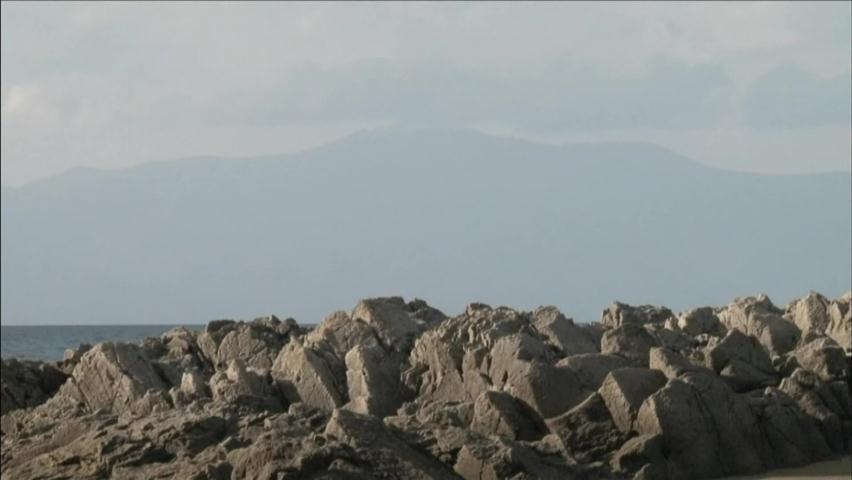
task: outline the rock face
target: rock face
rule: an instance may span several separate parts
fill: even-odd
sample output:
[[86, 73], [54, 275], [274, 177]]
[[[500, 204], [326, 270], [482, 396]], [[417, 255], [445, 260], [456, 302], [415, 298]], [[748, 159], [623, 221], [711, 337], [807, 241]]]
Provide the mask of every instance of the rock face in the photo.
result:
[[802, 465], [852, 450], [852, 401], [847, 344], [838, 344], [848, 330], [849, 298], [830, 300], [813, 293], [780, 311], [765, 296], [741, 298], [722, 308], [702, 307], [675, 315], [666, 307], [632, 306], [617, 302], [604, 311], [600, 324], [578, 325], [553, 306], [527, 312], [475, 303], [451, 318], [422, 302], [393, 297], [363, 300], [350, 312], [335, 312], [311, 331], [272, 316], [249, 321], [216, 320], [199, 332], [179, 327], [138, 344], [106, 343], [72, 349], [56, 364], [3, 359], [0, 468], [3, 478], [183, 478], [206, 479], [331, 478], [515, 479], [706, 478], [754, 473], [771, 468]]
[[16, 409], [33, 407], [42, 403], [52, 396], [65, 381], [67, 375], [54, 366], [43, 362], [21, 361], [14, 359], [0, 361], [0, 415]]

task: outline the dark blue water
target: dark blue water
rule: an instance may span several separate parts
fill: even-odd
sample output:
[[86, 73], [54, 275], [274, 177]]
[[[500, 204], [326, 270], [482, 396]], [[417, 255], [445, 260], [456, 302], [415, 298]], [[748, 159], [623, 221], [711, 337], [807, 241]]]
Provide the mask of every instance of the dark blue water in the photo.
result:
[[[0, 357], [5, 358], [21, 358], [52, 361], [62, 359], [63, 354], [66, 349], [75, 347], [82, 343], [94, 344], [106, 341], [130, 341], [137, 342], [147, 337], [158, 336], [164, 332], [176, 327], [178, 325], [81, 325], [59, 326], [5, 326], [0, 326]], [[204, 325], [185, 325], [189, 328], [200, 330]]]

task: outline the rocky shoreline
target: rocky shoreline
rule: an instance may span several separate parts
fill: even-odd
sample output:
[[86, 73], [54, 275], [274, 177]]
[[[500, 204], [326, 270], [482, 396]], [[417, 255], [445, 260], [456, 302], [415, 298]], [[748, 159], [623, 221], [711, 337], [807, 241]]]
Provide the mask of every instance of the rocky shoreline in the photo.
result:
[[312, 330], [272, 316], [245, 322], [219, 319], [198, 333], [180, 327], [137, 344], [109, 342], [68, 351], [60, 363], [2, 360], [2, 476], [19, 480], [32, 478], [345, 479], [373, 478], [558, 479], [634, 478], [639, 479], [690, 479], [752, 474], [770, 469], [803, 465], [852, 452], [852, 401], [849, 348], [852, 343], [852, 293], [833, 301], [815, 292], [780, 309], [765, 296], [741, 298], [720, 308], [704, 307], [676, 314], [665, 307], [614, 304], [604, 310], [599, 324], [576, 324], [552, 306], [529, 312], [472, 303], [461, 314], [449, 317], [419, 300], [406, 303], [397, 297], [362, 300], [351, 312], [334, 312]]

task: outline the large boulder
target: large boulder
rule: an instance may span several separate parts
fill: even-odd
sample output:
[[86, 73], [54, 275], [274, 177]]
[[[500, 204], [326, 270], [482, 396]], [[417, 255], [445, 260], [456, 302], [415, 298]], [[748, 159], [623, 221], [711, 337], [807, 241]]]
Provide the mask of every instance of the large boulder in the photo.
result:
[[547, 425], [551, 432], [557, 435], [564, 451], [579, 463], [588, 463], [603, 460], [623, 443], [627, 436], [617, 428], [603, 398], [599, 393], [595, 392], [577, 406], [560, 416], [546, 420]]
[[793, 349], [801, 336], [801, 332], [797, 326], [783, 317], [783, 311], [777, 308], [764, 293], [756, 297], [737, 298], [730, 304], [717, 312], [718, 319], [729, 329], [736, 329], [746, 334], [755, 336], [771, 355], [781, 355]]
[[750, 393], [746, 399], [752, 411], [759, 420], [761, 429], [770, 446], [777, 464], [790, 466], [807, 464], [831, 456], [831, 451], [815, 420], [804, 412], [794, 400], [781, 390], [770, 387], [763, 391], [756, 390]]
[[664, 387], [646, 399], [640, 408], [635, 424], [638, 432], [644, 435], [661, 435], [674, 471], [674, 478], [705, 478], [758, 472], [764, 469], [769, 447], [760, 432], [758, 421], [746, 401], [735, 394], [728, 385], [710, 375], [700, 374], [687, 374], [680, 378], [670, 379]]
[[16, 409], [33, 407], [41, 404], [49, 398], [60, 388], [67, 378], [66, 374], [54, 366], [44, 362], [9, 359], [2, 359], [0, 363], [0, 416]]
[[812, 291], [805, 297], [790, 303], [786, 310], [785, 317], [797, 325], [804, 336], [811, 334], [818, 336], [826, 335], [830, 337], [842, 347], [848, 350], [852, 348], [852, 311], [850, 307], [852, 300], [852, 291], [835, 300], [830, 300], [818, 293]]
[[518, 369], [517, 360], [529, 362], [538, 361], [549, 363], [554, 359], [553, 351], [548, 346], [546, 340], [533, 326], [529, 315], [504, 307], [494, 309], [484, 304], [470, 304], [462, 315], [445, 320], [437, 327], [426, 332], [417, 339], [410, 355], [410, 368], [402, 374], [406, 388], [419, 397], [439, 401], [474, 401], [481, 392], [493, 385], [504, 389], [511, 372]]
[[484, 435], [496, 435], [517, 440], [536, 440], [542, 437], [547, 430], [539, 414], [528, 405], [514, 397], [504, 392], [486, 391], [479, 396], [474, 404], [474, 410], [471, 429]]
[[601, 323], [607, 328], [615, 328], [620, 327], [626, 324], [642, 325], [654, 323], [663, 323], [667, 320], [673, 317], [672, 311], [666, 307], [649, 305], [633, 306], [619, 302], [615, 302], [602, 312]]
[[709, 349], [706, 356], [707, 366], [724, 379], [735, 391], [740, 392], [777, 385], [778, 377], [773, 367], [771, 359], [757, 339], [753, 336], [745, 334], [733, 328], [724, 338]]
[[711, 307], [701, 307], [684, 312], [678, 315], [678, 319], [677, 324], [682, 331], [689, 335], [694, 337], [703, 334], [721, 337], [726, 333], [726, 329], [717, 316], [715, 310]]
[[97, 345], [84, 354], [74, 369], [70, 378], [60, 389], [57, 395], [67, 396], [83, 404], [91, 411], [103, 409], [119, 413], [136, 410], [134, 403], [142, 399], [149, 390], [164, 392], [169, 386], [157, 371], [140, 346], [134, 344], [106, 342]]
[[403, 394], [401, 389], [399, 368], [400, 360], [384, 350], [376, 341], [355, 345], [345, 356], [346, 373], [349, 401], [347, 408], [358, 413], [375, 415], [381, 418], [394, 413], [403, 402]]
[[328, 316], [313, 330], [306, 337], [306, 343], [310, 345], [325, 346], [341, 359], [355, 346], [377, 340], [376, 331], [362, 321], [353, 320], [346, 311], [337, 311]]
[[617, 355], [600, 353], [573, 355], [560, 360], [556, 364], [557, 367], [571, 370], [575, 374], [582, 385], [591, 391], [598, 390], [607, 374], [613, 370], [620, 368], [632, 366], [631, 362], [623, 357]]
[[330, 411], [343, 405], [346, 399], [346, 389], [327, 361], [320, 353], [313, 349], [292, 341], [282, 348], [271, 369], [271, 374], [278, 384], [286, 399], [291, 403], [301, 402], [319, 409]]
[[797, 348], [794, 353], [798, 365], [817, 374], [821, 380], [828, 382], [836, 380], [847, 380], [849, 373], [849, 365], [843, 348], [829, 337], [816, 337]]
[[548, 342], [555, 347], [564, 355], [570, 355], [588, 353], [595, 353], [599, 351], [598, 343], [582, 328], [576, 325], [573, 320], [566, 317], [555, 307], [551, 306], [537, 308], [532, 314], [533, 325], [537, 331], [547, 338]]
[[658, 370], [631, 367], [614, 370], [608, 374], [598, 392], [604, 401], [616, 426], [623, 432], [628, 432], [634, 429], [633, 424], [640, 407], [646, 398], [661, 388], [666, 384], [666, 377]]
[[[219, 371], [214, 374], [209, 383], [213, 399], [242, 405], [250, 405], [271, 410], [280, 410], [282, 406], [270, 381], [267, 377], [252, 370], [248, 370], [242, 360], [235, 358], [230, 361], [227, 370]], [[196, 395], [204, 395], [203, 390]]]
[[660, 371], [665, 377], [670, 379], [679, 377], [688, 373], [705, 373], [709, 374], [713, 372], [701, 365], [696, 364], [688, 358], [679, 353], [664, 347], [653, 347], [649, 352], [649, 368]]
[[221, 320], [209, 323], [203, 332], [198, 336], [197, 343], [209, 362], [218, 369], [226, 368], [232, 359], [240, 359], [248, 367], [267, 369], [271, 368], [280, 350], [289, 340], [292, 334], [299, 331], [298, 326], [294, 320], [290, 319], [283, 321], [274, 316], [260, 317], [250, 322], [237, 322], [229, 320]]
[[659, 342], [641, 325], [634, 323], [624, 323], [622, 325], [604, 332], [601, 342], [601, 353], [619, 355], [629, 360], [638, 366], [648, 366], [648, 353], [652, 347], [659, 346]]
[[417, 337], [425, 331], [439, 325], [445, 318], [444, 314], [431, 307], [422, 300], [417, 300], [407, 303], [400, 297], [384, 297], [361, 300], [355, 307], [350, 315], [353, 321], [362, 322], [373, 329], [380, 340], [386, 348], [401, 352], [406, 352], [410, 351]]
[[822, 432], [827, 444], [836, 452], [848, 452], [852, 445], [852, 402], [850, 398], [849, 387], [846, 382], [825, 383], [815, 373], [799, 368], [790, 375], [782, 380], [779, 389], [795, 400], [803, 412], [814, 419]]

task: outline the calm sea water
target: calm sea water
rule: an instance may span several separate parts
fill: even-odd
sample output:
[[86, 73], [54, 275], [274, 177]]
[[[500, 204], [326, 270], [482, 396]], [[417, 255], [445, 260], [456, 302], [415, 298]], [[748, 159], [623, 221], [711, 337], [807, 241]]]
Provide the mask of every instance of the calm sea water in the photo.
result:
[[[179, 325], [80, 325], [58, 326], [5, 326], [0, 326], [0, 357], [5, 358], [21, 358], [53, 361], [62, 359], [65, 349], [75, 347], [82, 343], [94, 344], [106, 341], [132, 341], [136, 342], [148, 337], [157, 336]], [[187, 328], [201, 330], [203, 325], [186, 325]]]

